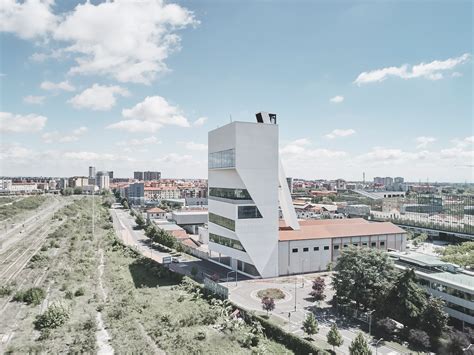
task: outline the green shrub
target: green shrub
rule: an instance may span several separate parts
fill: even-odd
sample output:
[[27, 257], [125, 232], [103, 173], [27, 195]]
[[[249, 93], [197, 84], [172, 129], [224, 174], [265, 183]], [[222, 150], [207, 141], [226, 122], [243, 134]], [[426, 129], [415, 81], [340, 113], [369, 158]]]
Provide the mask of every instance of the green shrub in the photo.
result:
[[44, 330], [54, 329], [59, 327], [63, 325], [69, 318], [69, 310], [64, 305], [60, 304], [56, 304], [49, 306], [47, 310], [42, 314], [37, 316], [34, 325], [35, 329], [43, 331]]
[[194, 337], [194, 339], [198, 340], [202, 340], [206, 339], [206, 333], [203, 331], [198, 331]]
[[74, 296], [76, 297], [83, 296], [85, 293], [85, 289], [82, 287], [81, 287], [75, 291]]
[[2, 285], [4, 286], [0, 286], [0, 297], [9, 296], [13, 292], [13, 288], [9, 285]]
[[14, 301], [19, 302], [23, 302], [28, 304], [39, 305], [43, 300], [45, 296], [45, 294], [44, 290], [40, 288], [35, 287], [29, 289], [25, 291], [19, 291], [14, 295], [13, 300]]
[[74, 295], [72, 291], [68, 290], [67, 292], [66, 290], [65, 297], [65, 298], [70, 300], [71, 299], [72, 299]]

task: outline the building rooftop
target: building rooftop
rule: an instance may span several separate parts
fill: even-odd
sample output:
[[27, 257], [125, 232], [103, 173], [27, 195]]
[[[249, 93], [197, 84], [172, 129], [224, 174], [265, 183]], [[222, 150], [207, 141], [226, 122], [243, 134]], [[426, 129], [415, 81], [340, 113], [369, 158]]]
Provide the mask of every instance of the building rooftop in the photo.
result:
[[149, 209], [145, 212], [150, 213], [165, 213], [166, 211], [160, 208], [156, 207]]
[[406, 233], [404, 230], [389, 222], [369, 222], [361, 218], [353, 219], [338, 219], [316, 220], [309, 220], [299, 221], [300, 226], [300, 230], [294, 230], [281, 224], [280, 226], [279, 239], [281, 241], [319, 239], [345, 237], [353, 237], [377, 235], [392, 234], [399, 234]]
[[[441, 261], [438, 257], [417, 252], [410, 251], [408, 252], [389, 252], [389, 255], [398, 259], [403, 263], [400, 264], [396, 263], [397, 267], [406, 268], [411, 266], [402, 262], [404, 261], [413, 264], [419, 265], [419, 267], [414, 267], [416, 273], [423, 275], [423, 278], [426, 278], [446, 283], [447, 284], [454, 285], [468, 292], [474, 293], [474, 276], [465, 271], [462, 270], [453, 264]], [[449, 269], [452, 271], [445, 271], [440, 268]]]

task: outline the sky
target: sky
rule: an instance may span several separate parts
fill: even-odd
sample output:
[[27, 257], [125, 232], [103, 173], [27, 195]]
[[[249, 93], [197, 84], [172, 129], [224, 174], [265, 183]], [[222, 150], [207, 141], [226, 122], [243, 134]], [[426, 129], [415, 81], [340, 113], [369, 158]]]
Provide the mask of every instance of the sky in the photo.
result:
[[0, 5], [0, 176], [61, 176], [86, 175], [90, 164], [101, 170], [113, 170], [116, 177], [132, 177], [135, 170], [158, 170], [163, 177], [207, 178], [207, 132], [234, 120], [255, 122], [255, 113], [261, 111], [277, 113], [280, 153], [287, 175], [300, 178], [361, 180], [365, 171], [367, 181], [376, 176], [403, 176], [407, 181], [452, 182], [474, 182], [473, 73], [473, 3], [469, 1], [236, 1], [195, 1], [125, 0], [105, 1], [3, 0]]

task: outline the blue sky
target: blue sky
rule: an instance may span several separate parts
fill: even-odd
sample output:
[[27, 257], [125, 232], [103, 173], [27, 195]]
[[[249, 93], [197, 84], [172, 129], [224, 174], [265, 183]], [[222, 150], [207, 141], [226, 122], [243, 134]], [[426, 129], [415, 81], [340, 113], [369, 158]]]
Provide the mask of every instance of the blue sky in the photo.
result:
[[134, 170], [161, 170], [164, 177], [207, 177], [207, 131], [233, 120], [253, 121], [255, 112], [262, 110], [277, 113], [280, 127], [280, 152], [288, 175], [296, 177], [361, 179], [364, 171], [368, 179], [374, 176], [404, 176], [411, 181], [473, 181], [472, 1], [364, 2], [350, 1], [191, 1], [165, 2], [148, 0], [140, 2], [115, 1], [111, 3], [40, 0], [8, 1], [0, 7], [1, 75], [1, 134], [0, 167], [3, 175], [86, 175], [88, 165], [93, 164], [99, 169], [114, 170], [116, 176], [131, 176]]

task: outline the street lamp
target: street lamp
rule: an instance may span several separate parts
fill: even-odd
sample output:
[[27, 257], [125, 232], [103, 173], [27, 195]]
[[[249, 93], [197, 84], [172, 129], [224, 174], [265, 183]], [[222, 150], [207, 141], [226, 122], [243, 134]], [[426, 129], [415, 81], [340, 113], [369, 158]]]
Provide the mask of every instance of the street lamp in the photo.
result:
[[383, 339], [384, 338], [380, 338], [375, 344], [376, 355], [378, 354], [378, 345]]

